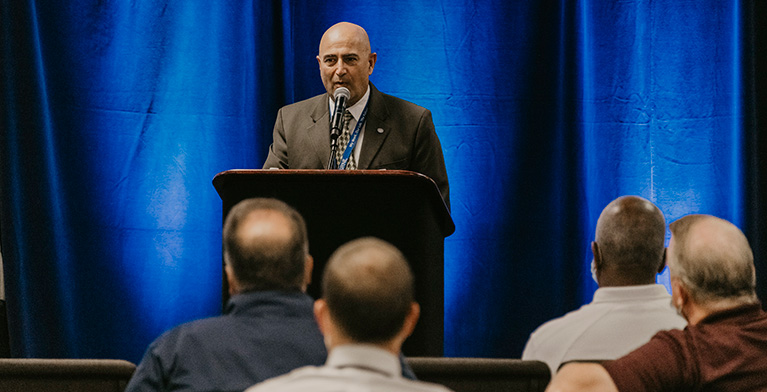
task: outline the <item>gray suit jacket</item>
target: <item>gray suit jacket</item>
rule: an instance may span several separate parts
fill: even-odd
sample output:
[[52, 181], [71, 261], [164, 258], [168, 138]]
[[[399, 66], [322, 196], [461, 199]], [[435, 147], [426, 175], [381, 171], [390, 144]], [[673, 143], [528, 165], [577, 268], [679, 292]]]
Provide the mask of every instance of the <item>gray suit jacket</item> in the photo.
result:
[[[435, 181], [447, 206], [450, 206], [448, 181], [441, 144], [436, 134], [430, 111], [407, 101], [379, 92], [372, 83], [364, 137], [357, 166], [361, 169], [409, 170], [424, 174]], [[279, 110], [274, 128], [273, 141], [263, 168], [306, 169], [322, 169], [326, 167], [330, 154], [330, 120], [327, 93], [283, 107]]]

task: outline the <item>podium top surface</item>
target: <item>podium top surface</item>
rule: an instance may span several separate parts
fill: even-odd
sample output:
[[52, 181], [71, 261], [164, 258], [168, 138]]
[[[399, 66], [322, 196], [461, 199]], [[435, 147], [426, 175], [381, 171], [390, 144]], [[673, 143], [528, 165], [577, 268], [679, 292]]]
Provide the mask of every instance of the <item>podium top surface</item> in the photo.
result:
[[405, 170], [327, 170], [305, 169], [234, 169], [218, 173], [212, 180], [213, 185], [221, 197], [234, 186], [240, 186], [244, 183], [262, 182], [273, 185], [303, 183], [331, 184], [340, 183], [358, 185], [374, 183], [379, 184], [397, 184], [406, 186], [422, 193], [435, 212], [445, 237], [451, 235], [455, 230], [455, 225], [435, 183], [431, 178], [422, 174]]

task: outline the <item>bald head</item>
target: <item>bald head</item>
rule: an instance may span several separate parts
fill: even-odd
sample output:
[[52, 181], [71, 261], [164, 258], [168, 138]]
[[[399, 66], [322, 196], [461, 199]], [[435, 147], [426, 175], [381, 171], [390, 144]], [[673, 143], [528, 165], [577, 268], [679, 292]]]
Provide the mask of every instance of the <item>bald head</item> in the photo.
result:
[[668, 259], [671, 278], [678, 278], [685, 286], [694, 300], [700, 304], [708, 304], [717, 302], [734, 300], [746, 303], [756, 302], [755, 286], [756, 282], [752, 250], [744, 234], [733, 224], [725, 220], [709, 215], [688, 215], [670, 224], [672, 234]]
[[382, 343], [391, 339], [401, 331], [407, 315], [414, 301], [414, 279], [410, 268], [401, 252], [387, 242], [373, 238], [363, 238], [351, 242], [339, 248], [331, 257], [326, 265], [323, 277], [323, 296], [331, 315], [343, 332], [356, 342], [363, 343]]
[[224, 259], [241, 291], [270, 290], [296, 290], [303, 289], [305, 285], [305, 265], [308, 254], [308, 244], [305, 224], [298, 212], [282, 202], [274, 199], [248, 199], [239, 203], [229, 211], [224, 227]]
[[369, 78], [373, 71], [377, 57], [375, 53], [372, 53], [368, 34], [362, 27], [348, 22], [341, 22], [330, 27], [323, 35], [320, 41], [318, 59], [322, 82], [331, 98], [335, 90], [340, 87], [345, 87], [349, 89], [351, 94], [348, 105], [353, 105], [363, 97], [368, 88]]
[[327, 29], [320, 40], [319, 53], [321, 53], [330, 46], [340, 41], [346, 41], [360, 49], [360, 50], [370, 52], [370, 44], [368, 34], [361, 26], [347, 22], [340, 22]]
[[605, 207], [598, 219], [595, 236], [595, 260], [601, 275], [600, 281], [616, 282], [610, 285], [630, 285], [654, 283], [656, 274], [663, 264], [665, 229], [665, 221], [662, 213], [652, 202], [637, 196], [623, 196], [614, 200]]

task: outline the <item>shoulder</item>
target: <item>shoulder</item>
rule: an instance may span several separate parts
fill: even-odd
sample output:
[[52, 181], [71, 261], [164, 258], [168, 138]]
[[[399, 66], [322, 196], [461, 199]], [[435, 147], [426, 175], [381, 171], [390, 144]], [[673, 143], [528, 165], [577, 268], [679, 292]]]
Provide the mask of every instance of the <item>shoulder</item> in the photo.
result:
[[564, 354], [564, 350], [570, 347], [576, 341], [583, 338], [584, 334], [590, 331], [604, 327], [605, 323], [604, 316], [610, 312], [610, 307], [593, 303], [589, 303], [582, 306], [578, 309], [569, 312], [561, 316], [545, 322], [535, 329], [531, 334], [525, 349], [526, 354], [531, 355], [530, 349], [536, 356], [542, 354], [536, 351], [544, 350], [550, 353]]
[[413, 387], [413, 390], [421, 391], [428, 392], [426, 391], [435, 392], [448, 392], [452, 391], [452, 390], [442, 385], [434, 383], [422, 381], [414, 380], [405, 380], [409, 385]]
[[245, 392], [278, 391], [301, 390], [301, 387], [305, 384], [311, 385], [312, 382], [316, 381], [316, 376], [322, 373], [322, 367], [314, 366], [305, 366], [293, 370], [286, 374], [266, 380], [247, 389]]
[[150, 349], [157, 351], [164, 351], [166, 350], [177, 351], [180, 345], [184, 344], [191, 339], [195, 340], [199, 337], [206, 337], [220, 332], [223, 326], [227, 324], [227, 316], [218, 316], [214, 317], [191, 321], [177, 326], [165, 332], [150, 345]]
[[375, 100], [379, 100], [391, 111], [398, 113], [402, 112], [419, 114], [430, 113], [428, 109], [414, 103], [390, 94], [383, 93], [372, 87], [371, 95], [371, 99]]
[[638, 390], [639, 384], [650, 388], [645, 390], [658, 390], [662, 385], [669, 386], [671, 391], [675, 382], [683, 386], [689, 382], [688, 377], [694, 373], [693, 369], [696, 365], [694, 355], [688, 342], [688, 332], [681, 330], [671, 330], [657, 332], [648, 342], [630, 353], [616, 360], [605, 362], [603, 365], [620, 390]]
[[586, 304], [580, 308], [569, 312], [561, 316], [549, 320], [540, 325], [533, 333], [533, 335], [545, 335], [556, 334], [570, 328], [571, 326], [585, 322], [592, 323], [597, 315], [594, 311], [594, 306], [591, 304]]
[[373, 376], [372, 378], [366, 375], [361, 376], [355, 372], [325, 367], [310, 366], [297, 369], [285, 375], [273, 378], [253, 386], [244, 392], [250, 392], [275, 391], [284, 392], [314, 390], [323, 391], [340, 390], [367, 390], [374, 385], [384, 390], [396, 390], [404, 392], [410, 391], [415, 392], [451, 392], [451, 390], [441, 385], [422, 381]]
[[199, 350], [199, 346], [191, 342], [204, 340], [195, 337], [199, 335], [196, 331], [200, 328], [206, 329], [214, 327], [216, 318], [188, 322], [175, 327], [163, 333], [149, 345], [130, 382], [126, 390], [132, 391], [147, 390], [154, 390], [160, 388], [172, 374], [175, 367], [179, 365], [179, 359], [187, 356], [190, 350]]
[[328, 98], [327, 94], [320, 94], [310, 98], [299, 101], [283, 106], [279, 111], [285, 111], [289, 112], [296, 111], [304, 111], [309, 108], [313, 108], [317, 106], [323, 102], [327, 102]]

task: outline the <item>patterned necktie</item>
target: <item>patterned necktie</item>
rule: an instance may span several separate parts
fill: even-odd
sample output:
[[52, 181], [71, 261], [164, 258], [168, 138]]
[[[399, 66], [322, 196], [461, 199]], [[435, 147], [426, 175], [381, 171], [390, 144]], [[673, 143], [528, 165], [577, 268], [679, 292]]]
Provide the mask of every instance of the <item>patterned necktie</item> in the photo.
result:
[[[352, 116], [350, 112], [346, 111], [344, 114], [344, 120], [343, 131], [338, 139], [338, 148], [336, 152], [336, 161], [340, 166], [343, 156], [344, 152], [349, 141], [351, 132], [350, 127]], [[353, 152], [352, 152], [347, 163], [346, 170], [352, 170], [356, 169], [356, 165]]]

